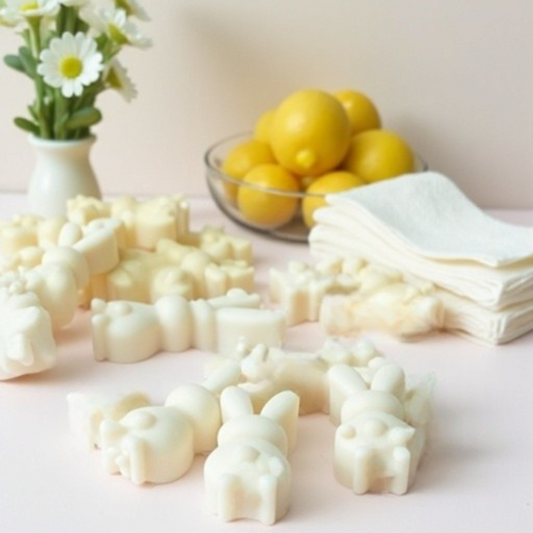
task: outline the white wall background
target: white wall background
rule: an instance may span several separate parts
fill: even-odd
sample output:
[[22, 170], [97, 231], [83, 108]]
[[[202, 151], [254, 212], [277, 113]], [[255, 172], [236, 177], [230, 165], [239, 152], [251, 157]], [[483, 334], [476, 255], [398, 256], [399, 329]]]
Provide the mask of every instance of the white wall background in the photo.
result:
[[[206, 192], [202, 157], [207, 146], [223, 136], [251, 129], [258, 115], [296, 89], [311, 87], [333, 90], [350, 87], [369, 93], [379, 107], [386, 126], [401, 132], [433, 168], [450, 176], [481, 207], [533, 208], [533, 2], [526, 0], [168, 0], [141, 1], [153, 19], [140, 27], [155, 40], [150, 51], [129, 50], [122, 57], [140, 92], [139, 98], [128, 105], [115, 93], [104, 94], [99, 103], [105, 119], [96, 130], [99, 140], [92, 157], [104, 193], [163, 194], [182, 192], [191, 195]], [[26, 143], [25, 134], [12, 125], [12, 117], [23, 113], [32, 96], [31, 82], [2, 65], [0, 71], [0, 189], [24, 190], [33, 164], [33, 155]], [[0, 54], [13, 52], [20, 40], [10, 29], [0, 27]]]

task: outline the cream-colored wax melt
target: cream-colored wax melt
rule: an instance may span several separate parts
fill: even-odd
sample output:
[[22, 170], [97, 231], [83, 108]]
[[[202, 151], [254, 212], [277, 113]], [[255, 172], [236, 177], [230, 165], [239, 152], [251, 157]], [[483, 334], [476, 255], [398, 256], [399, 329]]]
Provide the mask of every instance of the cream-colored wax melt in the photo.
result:
[[89, 272], [91, 276], [95, 276], [106, 273], [110, 271], [117, 266], [120, 260], [119, 251], [120, 225], [118, 221], [111, 219], [99, 219], [79, 229], [81, 236], [77, 239], [73, 239], [73, 235], [67, 236], [69, 227], [72, 223], [65, 225], [62, 230], [59, 240], [59, 244], [63, 244], [62, 241], [67, 241], [66, 245], [70, 245], [75, 250], [79, 252], [86, 260]]
[[160, 240], [154, 252], [128, 249], [121, 252], [121, 260], [115, 269], [104, 275], [91, 279], [91, 297], [106, 300], [127, 300], [145, 303], [153, 303], [160, 297], [172, 294], [179, 294], [189, 299], [210, 298], [225, 295], [231, 288], [241, 288], [251, 293], [254, 288], [254, 268], [245, 261], [237, 259], [225, 259], [219, 263], [215, 262], [209, 254], [197, 248], [180, 244], [169, 240]]
[[[68, 325], [73, 319], [79, 300], [79, 292], [85, 288], [89, 280], [90, 268], [101, 265], [101, 261], [113, 262], [113, 256], [108, 252], [117, 246], [106, 230], [99, 230], [77, 241], [79, 248], [54, 246], [38, 254], [38, 264], [32, 268], [19, 267], [0, 274], [0, 289], [2, 293], [2, 312], [4, 316], [2, 328], [5, 348], [3, 353], [1, 379], [8, 379], [26, 374], [40, 372], [53, 366], [56, 361], [56, 349], [53, 331]], [[91, 260], [91, 257], [107, 251], [106, 260]], [[22, 250], [16, 253], [24, 255]]]
[[326, 334], [334, 336], [347, 336], [371, 329], [383, 330], [402, 339], [409, 339], [441, 329], [444, 324], [444, 307], [432, 284], [415, 280], [406, 281], [399, 272], [370, 265], [355, 259], [331, 259], [321, 261], [314, 267], [298, 262], [290, 262], [286, 273], [272, 268], [270, 275], [270, 295], [272, 300], [280, 305], [287, 315], [289, 325], [319, 320]]
[[[55, 364], [56, 348], [52, 331], [70, 324], [79, 305], [87, 305], [94, 296], [106, 300], [127, 300], [150, 303], [168, 295], [176, 295], [176, 300], [162, 300], [156, 310], [121, 302], [106, 309], [105, 304], [97, 301], [94, 306], [101, 316], [95, 320], [101, 327], [94, 343], [97, 357], [123, 361], [140, 360], [162, 349], [181, 351], [193, 346], [209, 350], [216, 349], [218, 338], [221, 346], [233, 346], [236, 341], [237, 322], [245, 317], [237, 313], [221, 313], [220, 326], [214, 317], [225, 307], [259, 307], [258, 297], [231, 292], [232, 304], [223, 299], [206, 308], [198, 299], [223, 297], [235, 287], [253, 292], [254, 274], [250, 241], [226, 235], [222, 229], [207, 228], [195, 233], [189, 231], [189, 206], [182, 195], [172, 197], [162, 197], [143, 202], [127, 197], [108, 203], [93, 198], [79, 197], [69, 202], [68, 217], [46, 218], [30, 215], [19, 215], [6, 222], [0, 222], [0, 287], [4, 295], [3, 311], [10, 326], [3, 328], [6, 333], [1, 380], [41, 371]], [[251, 340], [281, 344], [285, 323], [278, 312], [257, 309], [245, 316], [249, 323], [246, 329]], [[177, 317], [185, 320], [182, 339], [174, 333], [172, 320]], [[135, 325], [146, 334], [139, 336], [135, 329], [126, 333], [119, 323]], [[11, 332], [20, 327], [29, 333], [10, 338]], [[15, 312], [13, 294], [18, 295], [16, 301], [27, 311]], [[182, 297], [196, 302], [181, 302]], [[181, 238], [188, 245], [175, 242]], [[111, 315], [118, 320], [109, 321]], [[33, 339], [24, 344], [23, 339]]]
[[[100, 436], [100, 426], [104, 421], [119, 422], [130, 412], [142, 407], [150, 406], [151, 402], [148, 396], [142, 392], [122, 393], [95, 393], [75, 392], [67, 395], [69, 426], [70, 433], [75, 443], [82, 449], [88, 451], [102, 447]], [[222, 390], [231, 385], [235, 385], [238, 381], [238, 376], [229, 368], [227, 372], [219, 373], [216, 379], [207, 379], [201, 384], [192, 384], [180, 385], [169, 394], [165, 402], [165, 406], [175, 408], [187, 416], [194, 429], [194, 445], [195, 453], [208, 453], [216, 447], [216, 438], [222, 422], [218, 399]]]
[[[330, 411], [330, 396], [327, 372], [331, 366], [342, 363], [354, 366], [368, 380], [374, 370], [384, 359], [371, 343], [365, 342], [356, 343], [352, 348], [333, 340], [327, 340], [317, 352], [293, 352], [284, 350], [278, 347], [264, 344], [254, 344], [243, 338], [228, 357], [215, 358], [207, 365], [206, 372], [210, 379], [215, 379], [220, 372], [224, 375], [228, 371], [228, 367], [233, 367], [235, 373], [239, 375], [239, 386], [249, 394], [255, 410], [260, 410], [271, 397], [284, 390], [291, 390], [298, 394], [300, 401], [300, 414], [326, 413]], [[346, 398], [335, 400], [334, 407]]]
[[193, 429], [194, 439], [194, 454], [206, 454], [211, 452], [216, 446], [216, 441], [217, 435], [222, 423], [222, 417], [219, 402], [219, 396], [221, 391], [215, 388], [211, 389], [204, 384], [200, 385], [196, 384], [189, 384], [179, 386], [170, 393], [165, 402], [166, 406], [173, 407], [177, 409], [183, 414], [187, 416]]
[[398, 277], [397, 273], [385, 271], [368, 266], [361, 271], [360, 280], [360, 287], [358, 291], [348, 295], [330, 294], [326, 295], [321, 305], [319, 321], [327, 335], [354, 335], [366, 330], [382, 330], [402, 339], [412, 339], [442, 329], [444, 325], [444, 306], [431, 283], [407, 283]]
[[44, 310], [35, 294], [31, 292], [17, 291], [17, 283], [7, 287], [0, 287], [0, 380], [7, 380], [27, 374], [39, 373], [54, 366], [57, 359], [57, 351], [53, 336], [49, 314]]
[[[53, 250], [69, 248], [81, 255], [86, 263], [87, 274], [91, 276], [98, 275], [111, 270], [116, 267], [119, 262], [119, 254], [117, 233], [120, 223], [112, 219], [100, 219], [83, 227], [71, 222], [62, 221], [60, 226], [55, 224], [57, 219], [50, 219], [41, 223], [44, 228], [47, 222], [54, 226], [53, 239], [36, 238], [35, 243], [30, 246], [13, 247], [11, 252], [2, 256], [0, 267], [1, 272], [15, 271], [21, 268], [35, 268], [45, 261], [45, 257], [49, 255]], [[84, 281], [83, 286], [87, 285], [88, 279]]]
[[151, 405], [150, 399], [143, 393], [135, 392], [126, 394], [103, 394], [71, 393], [67, 396], [70, 432], [75, 441], [82, 449], [89, 450], [101, 447], [99, 428], [101, 423], [105, 420], [118, 421], [131, 411], [140, 407]]
[[284, 516], [288, 512], [290, 504], [291, 470], [286, 456], [295, 446], [299, 399], [297, 395], [290, 391], [281, 392], [275, 396], [265, 405], [260, 414], [254, 414], [251, 401], [245, 392], [237, 387], [229, 387], [223, 391], [220, 401], [224, 423], [218, 434], [218, 446], [207, 458], [204, 468], [206, 503], [208, 511], [219, 516], [224, 522], [244, 518], [257, 520], [267, 525], [273, 524]]
[[[45, 310], [49, 312], [53, 329], [58, 329], [67, 325], [71, 322], [79, 303], [79, 294], [87, 288], [90, 276], [115, 267], [119, 260], [117, 244], [113, 231], [104, 223], [93, 227], [84, 235], [80, 228], [74, 228], [66, 224], [58, 236], [58, 240], [72, 242], [72, 246], [53, 246], [39, 254], [38, 264], [32, 268], [18, 267], [0, 274], [0, 286], [10, 286], [16, 283], [19, 291], [33, 292]], [[16, 254], [24, 256], [23, 249]]]
[[193, 427], [188, 418], [173, 407], [149, 406], [132, 410], [118, 422], [107, 419], [100, 424], [100, 437], [102, 449], [102, 463], [105, 470], [110, 474], [119, 473], [138, 485], [145, 483], [168, 483], [182, 477], [190, 468], [194, 458], [194, 440]]
[[47, 219], [36, 215], [21, 214], [13, 216], [10, 221], [0, 221], [0, 252], [7, 255], [15, 253], [25, 248], [30, 247], [48, 248], [57, 244], [60, 231], [67, 221], [65, 217], [55, 217]]
[[107, 360], [118, 363], [131, 363], [143, 360], [160, 351], [180, 352], [193, 348], [225, 354], [232, 350], [241, 336], [247, 337], [254, 342], [268, 342], [281, 345], [285, 329], [284, 316], [277, 311], [259, 308], [261, 302], [258, 294], [249, 294], [240, 289], [232, 289], [225, 296], [207, 300], [190, 301], [179, 295], [162, 297], [153, 304], [147, 304], [125, 301], [115, 301], [107, 303], [97, 299], [92, 301], [92, 338], [95, 358], [100, 361]]
[[179, 242], [185, 245], [193, 246], [205, 252], [215, 261], [219, 263], [229, 259], [245, 261], [248, 265], [252, 263], [252, 246], [250, 240], [240, 237], [229, 235], [224, 232], [223, 228], [207, 226], [199, 232], [190, 232], [180, 237]]
[[405, 377], [401, 368], [393, 364], [382, 364], [369, 382], [365, 383], [356, 370], [346, 365], [337, 365], [331, 368], [329, 375], [331, 396], [338, 398], [344, 394], [345, 398], [340, 407], [340, 424], [336, 430], [334, 459], [336, 480], [350, 488], [357, 494], [369, 492], [390, 492], [403, 495], [414, 481], [418, 466], [426, 444], [433, 379], [428, 378], [409, 388], [405, 388]]
[[119, 220], [124, 224], [126, 239], [124, 246], [128, 248], [137, 248], [147, 250], [154, 250], [160, 240], [164, 238], [178, 240], [179, 236], [189, 232], [189, 205], [184, 196], [180, 195], [175, 196], [154, 198], [143, 202], [131, 197], [123, 197], [111, 202], [106, 202], [93, 198], [79, 196], [67, 202], [67, 215], [70, 220], [82, 226], [94, 220], [102, 218], [111, 218]]
[[43, 254], [40, 260], [41, 264], [32, 269], [20, 268], [14, 271], [8, 271], [0, 275], [0, 290], [2, 294], [2, 334], [3, 342], [1, 379], [10, 379], [21, 375], [40, 372], [52, 367], [56, 361], [56, 349], [53, 331], [65, 326], [71, 322], [78, 304], [78, 291], [88, 279], [87, 265], [83, 257], [73, 249], [56, 247]]
[[107, 416], [100, 424], [99, 429], [102, 452], [102, 463], [105, 470], [110, 474], [118, 473], [139, 485], [145, 483], [167, 483], [177, 480], [189, 470], [196, 454], [210, 453], [216, 445], [217, 435], [222, 423], [222, 416], [218, 400], [219, 390], [196, 384], [187, 384], [178, 387], [169, 394], [164, 406], [150, 406], [134, 408], [117, 421]]
[[[351, 346], [330, 339], [316, 352], [287, 352], [263, 345], [251, 345], [243, 339], [230, 356], [218, 357], [202, 383], [180, 385], [169, 394], [164, 406], [146, 406], [147, 398], [141, 394], [106, 396], [68, 395], [71, 432], [89, 448], [100, 447], [103, 467], [109, 473], [119, 473], [136, 484], [151, 483], [167, 483], [178, 479], [189, 470], [196, 454], [209, 454], [204, 465], [206, 509], [226, 521], [248, 518], [272, 525], [286, 514], [290, 505], [291, 469], [287, 457], [296, 447], [297, 417], [303, 413], [329, 412], [331, 421], [338, 426], [332, 448], [332, 461], [336, 480], [356, 493], [377, 492], [405, 493], [414, 482], [419, 463], [426, 446], [434, 376], [407, 379], [402, 368], [384, 357], [371, 342], [361, 341]], [[225, 297], [212, 305], [224, 306]]]
[[343, 268], [342, 261], [337, 261], [319, 264], [316, 268], [302, 262], [289, 261], [286, 272], [275, 269], [270, 270], [269, 290], [271, 299], [280, 305], [287, 314], [287, 322], [289, 326], [295, 325], [307, 321], [316, 321], [319, 317], [321, 303], [325, 295], [330, 292], [341, 293], [350, 293], [357, 289], [358, 284]]
[[[389, 491], [402, 495], [414, 481], [419, 462], [425, 448], [433, 378], [429, 375], [407, 386], [403, 368], [384, 358], [371, 343], [362, 341], [352, 348], [331, 340], [315, 353], [291, 353], [263, 345], [247, 346], [243, 342], [232, 356], [218, 367], [214, 364], [209, 370], [211, 376], [216, 376], [218, 372], [228, 372], [228, 365], [233, 364], [240, 376], [238, 387], [248, 393], [255, 409], [260, 409], [276, 394], [287, 389], [296, 392], [300, 399], [300, 414], [323, 412], [329, 413], [331, 421], [339, 427], [336, 438], [335, 465], [337, 479], [344, 485], [351, 487], [357, 493], [372, 491]], [[365, 459], [357, 460], [358, 454], [363, 454]]]
[[15, 287], [18, 292], [30, 293], [35, 296], [40, 306], [49, 313], [51, 328], [56, 330], [70, 323], [78, 306], [78, 302], [76, 276], [64, 262], [53, 262], [30, 269], [20, 269], [14, 272], [10, 272], [0, 275], [0, 286], [4, 287], [11, 291]]
[[18, 216], [7, 222], [0, 223], [0, 249], [4, 254], [0, 262], [0, 271], [15, 270], [20, 267], [31, 268], [38, 266], [45, 251], [55, 246], [72, 247], [84, 256], [88, 264], [90, 275], [89, 285], [84, 289], [80, 304], [87, 305], [93, 297], [109, 300], [128, 300], [150, 303], [167, 294], [179, 294], [189, 299], [210, 298], [226, 294], [229, 289], [237, 287], [252, 292], [254, 288], [254, 270], [252, 264], [252, 248], [249, 240], [228, 235], [220, 228], [207, 227], [198, 232], [189, 232], [189, 205], [183, 196], [161, 197], [142, 202], [130, 197], [124, 197], [110, 203], [93, 198], [80, 196], [69, 201], [68, 218], [45, 219], [30, 215]]

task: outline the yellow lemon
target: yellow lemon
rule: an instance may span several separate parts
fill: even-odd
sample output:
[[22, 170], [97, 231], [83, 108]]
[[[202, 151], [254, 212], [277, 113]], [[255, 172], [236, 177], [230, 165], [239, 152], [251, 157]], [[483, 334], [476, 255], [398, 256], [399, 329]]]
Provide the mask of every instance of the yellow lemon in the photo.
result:
[[[325, 195], [331, 193], [339, 192], [364, 185], [366, 184], [361, 178], [350, 172], [344, 171], [336, 171], [324, 175], [315, 179], [309, 186], [306, 192], [315, 195]], [[302, 213], [304, 221], [307, 227], [311, 228], [314, 224], [313, 213], [317, 209], [327, 204], [325, 200], [322, 196], [306, 196], [302, 202]]]
[[255, 125], [254, 132], [254, 138], [261, 141], [269, 143], [270, 139], [270, 135], [272, 122], [275, 112], [274, 108], [265, 112], [260, 116]]
[[306, 191], [311, 184], [318, 179], [320, 178], [316, 176], [300, 176], [299, 178], [300, 190], [302, 191]]
[[343, 106], [348, 116], [351, 126], [352, 135], [371, 129], [379, 129], [381, 126], [381, 119], [377, 108], [373, 102], [369, 97], [362, 93], [354, 90], [347, 89], [333, 93]]
[[404, 139], [394, 132], [387, 130], [370, 130], [360, 133], [352, 138], [348, 154], [340, 167], [359, 176], [366, 182], [374, 182], [414, 171], [414, 156], [411, 149]]
[[[238, 191], [237, 198], [237, 205], [243, 216], [247, 221], [262, 227], [275, 228], [287, 223], [294, 215], [298, 207], [298, 198], [294, 196], [284, 195], [284, 192], [299, 192], [298, 180], [288, 171], [279, 165], [275, 164], [263, 164], [256, 167], [246, 174]], [[279, 194], [275, 192], [263, 189], [279, 189]]]
[[343, 107], [335, 97], [323, 91], [309, 89], [295, 92], [281, 102], [274, 115], [270, 130], [270, 141], [275, 157], [280, 164], [297, 175], [315, 176], [323, 174], [336, 167], [343, 159], [348, 148], [350, 136], [350, 126], [348, 117]]
[[[223, 162], [222, 167], [223, 172], [234, 179], [242, 180], [250, 170], [258, 165], [268, 163], [274, 163], [275, 159], [269, 144], [265, 142], [254, 139], [250, 139], [235, 146], [227, 155]], [[232, 183], [224, 183], [226, 195], [232, 203], [236, 202], [238, 186]]]

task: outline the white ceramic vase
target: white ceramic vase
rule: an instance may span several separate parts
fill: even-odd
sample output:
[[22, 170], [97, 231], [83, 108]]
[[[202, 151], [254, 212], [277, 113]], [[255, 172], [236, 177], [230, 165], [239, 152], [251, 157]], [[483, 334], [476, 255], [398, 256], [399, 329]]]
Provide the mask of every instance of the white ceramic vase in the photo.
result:
[[99, 185], [90, 161], [90, 150], [95, 141], [95, 137], [91, 136], [80, 140], [49, 140], [36, 137], [30, 137], [30, 143], [34, 148], [36, 156], [36, 164], [30, 180], [27, 193], [29, 212], [46, 217], [65, 215], [68, 199], [81, 195], [102, 198]]

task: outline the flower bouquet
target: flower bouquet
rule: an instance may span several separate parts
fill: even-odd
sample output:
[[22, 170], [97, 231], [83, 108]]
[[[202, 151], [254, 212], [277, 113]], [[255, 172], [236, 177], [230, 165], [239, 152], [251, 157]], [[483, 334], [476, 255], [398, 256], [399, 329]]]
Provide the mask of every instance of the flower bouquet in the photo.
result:
[[133, 19], [148, 20], [147, 14], [135, 0], [0, 0], [0, 25], [14, 27], [22, 36], [23, 42], [17, 53], [5, 56], [5, 64], [30, 78], [35, 86], [35, 99], [28, 107], [28, 117], [18, 116], [13, 120], [17, 126], [30, 133], [29, 140], [36, 153], [37, 159], [29, 184], [27, 193], [30, 212], [48, 217], [66, 213], [68, 199], [81, 195], [101, 198], [100, 188], [89, 158], [90, 148], [96, 139], [90, 129], [101, 120], [102, 116], [96, 105], [97, 95], [108, 89], [118, 90], [128, 102], [136, 95], [135, 87], [116, 57], [126, 45], [146, 49], [152, 42], [139, 32]]
[[14, 27], [21, 34], [24, 44], [18, 49], [18, 53], [5, 56], [5, 64], [29, 77], [35, 85], [35, 100], [28, 108], [29, 116], [14, 118], [17, 126], [42, 139], [67, 140], [83, 139], [91, 135], [90, 128], [101, 120], [101, 113], [96, 106], [97, 96], [106, 89], [117, 89], [129, 102], [136, 94], [135, 87], [116, 57], [125, 46], [145, 48], [151, 45], [151, 41], [141, 34], [132, 19], [147, 20], [147, 14], [136, 0], [0, 0], [0, 25]]

